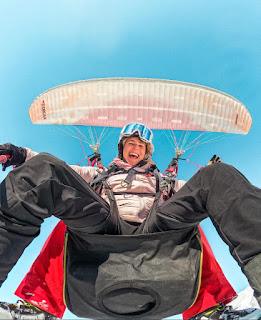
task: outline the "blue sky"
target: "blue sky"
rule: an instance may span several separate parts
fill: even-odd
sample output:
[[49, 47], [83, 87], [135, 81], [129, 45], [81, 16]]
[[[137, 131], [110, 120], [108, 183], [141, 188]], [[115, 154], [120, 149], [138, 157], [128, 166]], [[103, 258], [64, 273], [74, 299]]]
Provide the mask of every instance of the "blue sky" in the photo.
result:
[[[150, 0], [106, 0], [50, 0], [26, 1], [11, 0], [0, 2], [0, 51], [1, 143], [8, 142], [21, 146], [26, 146], [36, 151], [46, 151], [59, 157], [71, 164], [76, 163], [83, 157], [79, 143], [75, 140], [61, 136], [52, 127], [32, 125], [28, 115], [28, 110], [33, 100], [42, 92], [54, 86], [73, 81], [95, 78], [110, 77], [140, 77], [179, 80], [208, 86], [225, 92], [235, 97], [244, 103], [252, 115], [253, 124], [249, 134], [245, 136], [229, 137], [223, 141], [203, 146], [195, 152], [192, 161], [204, 165], [215, 152], [222, 157], [224, 162], [235, 165], [256, 186], [261, 187], [260, 159], [261, 155], [261, 94], [259, 88], [261, 77], [261, 2], [257, 0], [211, 0], [164, 0], [160, 1]], [[44, 223], [41, 234], [26, 251], [0, 290], [0, 300], [14, 302], [16, 298], [13, 293], [37, 255], [46, 238], [56, 223], [56, 219], [51, 218]], [[227, 248], [219, 239], [209, 221], [204, 221], [203, 226], [215, 253], [226, 275], [238, 292], [248, 284], [237, 265], [230, 256]], [[163, 172], [173, 156], [169, 151], [169, 145], [162, 133], [156, 132], [154, 142], [156, 150], [153, 158]], [[119, 131], [115, 130], [107, 141], [107, 145], [101, 147], [105, 164], [109, 164], [110, 160], [116, 155], [117, 136]], [[181, 165], [179, 179], [188, 180], [195, 170], [193, 166]], [[64, 318], [76, 318], [67, 311]], [[6, 174], [1, 172], [0, 179], [4, 178]]]

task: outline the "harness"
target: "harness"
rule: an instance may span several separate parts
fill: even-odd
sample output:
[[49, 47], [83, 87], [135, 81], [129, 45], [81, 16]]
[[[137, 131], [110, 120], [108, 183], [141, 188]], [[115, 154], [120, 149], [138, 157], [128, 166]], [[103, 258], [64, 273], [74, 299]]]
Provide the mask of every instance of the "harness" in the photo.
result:
[[[75, 314], [80, 317], [105, 320], [141, 318], [147, 320], [154, 318], [161, 319], [183, 312], [191, 306], [195, 300], [198, 292], [200, 283], [201, 255], [202, 250], [196, 228], [190, 231], [178, 230], [171, 230], [158, 232], [158, 228], [153, 231], [155, 215], [161, 195], [173, 179], [173, 186], [175, 181], [170, 175], [162, 177], [154, 164], [144, 172], [138, 172], [135, 167], [143, 165], [141, 163], [129, 170], [113, 165], [99, 174], [90, 185], [97, 190], [105, 189], [110, 202], [110, 219], [114, 219], [113, 227], [118, 226], [120, 232], [100, 234], [84, 234], [84, 241], [80, 241], [74, 233], [67, 232], [65, 256], [66, 266], [64, 295], [67, 307]], [[137, 227], [130, 228], [125, 232], [126, 221], [120, 219], [115, 196], [119, 194], [134, 194], [142, 196], [153, 196], [154, 200], [148, 216], [144, 222]], [[133, 175], [138, 173], [156, 177], [155, 193], [139, 193], [127, 191], [133, 179]], [[113, 192], [107, 180], [113, 174], [126, 173], [126, 177], [121, 184], [127, 188], [121, 192]], [[77, 241], [78, 246], [74, 246]]]
[[[156, 165], [154, 164], [150, 166], [147, 170], [143, 172], [139, 172], [136, 168], [142, 167], [147, 162], [143, 160], [139, 162], [139, 163], [127, 170], [114, 164], [101, 172], [90, 184], [96, 192], [101, 193], [101, 189], [105, 189], [110, 203], [110, 215], [118, 229], [120, 231], [121, 227], [120, 220], [119, 211], [115, 196], [118, 195], [136, 195], [141, 196], [154, 197], [154, 201], [149, 213], [147, 217], [151, 216], [151, 213], [157, 209], [159, 200], [163, 194], [163, 200], [167, 199], [175, 193], [174, 189], [175, 181], [174, 177], [169, 175], [163, 176], [160, 173]], [[146, 177], [154, 176], [156, 180], [155, 193], [146, 193], [127, 191], [127, 190], [131, 185], [133, 178], [134, 174], [142, 174], [148, 176]], [[121, 174], [126, 172], [127, 176], [121, 183], [122, 187], [126, 188], [126, 191], [114, 192], [108, 182], [108, 178], [116, 174]]]

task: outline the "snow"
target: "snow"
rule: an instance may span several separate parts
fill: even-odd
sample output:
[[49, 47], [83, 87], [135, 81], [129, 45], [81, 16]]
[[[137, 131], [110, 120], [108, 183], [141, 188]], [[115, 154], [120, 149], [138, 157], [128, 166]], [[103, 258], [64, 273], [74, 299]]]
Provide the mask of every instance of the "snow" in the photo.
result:
[[253, 289], [249, 286], [247, 286], [244, 290], [238, 293], [238, 297], [230, 303], [227, 305], [231, 305], [233, 308], [234, 309], [243, 310], [241, 309], [254, 308], [260, 308], [258, 303], [256, 299], [253, 294]]

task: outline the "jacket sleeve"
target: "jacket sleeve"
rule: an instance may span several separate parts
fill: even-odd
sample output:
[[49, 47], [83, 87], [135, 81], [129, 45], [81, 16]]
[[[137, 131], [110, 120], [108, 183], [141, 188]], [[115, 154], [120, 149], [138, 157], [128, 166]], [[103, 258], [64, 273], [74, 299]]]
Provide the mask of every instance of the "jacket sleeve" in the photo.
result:
[[[83, 167], [75, 165], [70, 165], [70, 167], [82, 177], [86, 182], [90, 183], [98, 174], [98, 173], [95, 167], [87, 166]], [[40, 153], [35, 152], [28, 148], [25, 148], [27, 152], [26, 162], [27, 161]]]
[[82, 177], [86, 182], [90, 183], [98, 174], [97, 169], [95, 167], [87, 166], [83, 167], [75, 165], [70, 165], [70, 167]]
[[176, 192], [180, 190], [186, 183], [186, 181], [177, 179], [175, 179], [175, 182], [174, 189]]
[[37, 155], [38, 155], [38, 153], [34, 151], [33, 151], [30, 149], [25, 147], [25, 148], [27, 152], [26, 160], [24, 161], [27, 161], [33, 157]]

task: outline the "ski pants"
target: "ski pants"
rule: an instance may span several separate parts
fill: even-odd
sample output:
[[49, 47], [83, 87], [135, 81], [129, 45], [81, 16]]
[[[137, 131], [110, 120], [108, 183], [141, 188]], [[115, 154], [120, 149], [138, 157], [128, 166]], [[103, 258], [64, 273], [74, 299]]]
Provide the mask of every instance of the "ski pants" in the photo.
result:
[[[62, 161], [55, 157], [48, 154], [38, 154], [20, 167], [10, 172], [1, 185], [0, 204], [0, 283], [2, 283], [25, 249], [40, 232], [40, 226], [44, 219], [53, 215], [62, 220], [71, 231], [79, 235], [87, 233], [106, 233], [117, 232], [110, 214], [108, 203], [99, 196], [93, 190], [81, 177]], [[185, 186], [159, 208], [155, 217], [149, 221], [149, 232], [159, 232], [163, 230], [184, 229], [193, 228], [201, 221], [209, 216], [222, 239], [228, 244], [231, 253], [241, 267], [254, 291], [260, 305], [261, 302], [261, 194], [261, 190], [254, 186], [239, 172], [231, 166], [221, 163], [216, 163], [201, 170], [187, 182]], [[142, 233], [142, 225], [137, 229]]]

